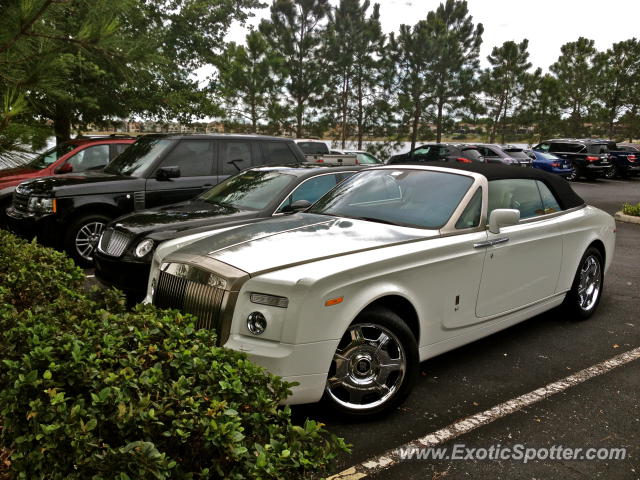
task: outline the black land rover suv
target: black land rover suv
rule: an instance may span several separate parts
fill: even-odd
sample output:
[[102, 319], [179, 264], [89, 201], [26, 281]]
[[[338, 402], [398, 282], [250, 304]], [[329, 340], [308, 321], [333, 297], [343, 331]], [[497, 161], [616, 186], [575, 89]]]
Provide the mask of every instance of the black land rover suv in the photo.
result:
[[94, 248], [106, 223], [115, 218], [129, 212], [187, 200], [196, 196], [231, 175], [250, 166], [304, 162], [304, 156], [291, 139], [251, 135], [152, 135], [141, 137], [102, 171], [40, 178], [23, 182], [14, 190], [13, 205], [6, 210], [9, 229], [28, 238], [36, 236], [41, 243], [67, 251], [80, 265], [87, 266], [92, 265]]

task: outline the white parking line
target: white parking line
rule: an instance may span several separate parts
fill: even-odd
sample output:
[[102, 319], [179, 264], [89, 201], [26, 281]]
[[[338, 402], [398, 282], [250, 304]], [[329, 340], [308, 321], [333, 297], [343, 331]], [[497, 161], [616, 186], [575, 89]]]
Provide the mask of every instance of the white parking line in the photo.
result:
[[400, 450], [417, 449], [432, 447], [446, 442], [515, 412], [590, 379], [608, 372], [618, 367], [640, 358], [640, 346], [596, 365], [589, 367], [561, 380], [557, 381], [481, 412], [458, 421], [442, 429], [388, 451], [377, 457], [365, 461], [327, 478], [327, 480], [358, 480], [391, 467], [400, 461]]

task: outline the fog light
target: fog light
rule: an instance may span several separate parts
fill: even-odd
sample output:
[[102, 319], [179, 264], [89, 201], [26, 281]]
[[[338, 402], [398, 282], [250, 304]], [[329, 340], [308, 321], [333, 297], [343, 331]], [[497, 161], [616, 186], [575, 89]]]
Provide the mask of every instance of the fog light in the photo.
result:
[[140, 258], [143, 257], [149, 253], [152, 249], [154, 245], [154, 244], [153, 240], [149, 239], [144, 239], [139, 243], [135, 249], [135, 255]]
[[253, 303], [271, 306], [283, 308], [288, 308], [288, 298], [284, 297], [254, 292], [250, 294], [250, 301]]
[[267, 326], [267, 322], [265, 317], [262, 313], [258, 312], [252, 312], [247, 319], [247, 327], [250, 332], [255, 335], [261, 335], [265, 331]]

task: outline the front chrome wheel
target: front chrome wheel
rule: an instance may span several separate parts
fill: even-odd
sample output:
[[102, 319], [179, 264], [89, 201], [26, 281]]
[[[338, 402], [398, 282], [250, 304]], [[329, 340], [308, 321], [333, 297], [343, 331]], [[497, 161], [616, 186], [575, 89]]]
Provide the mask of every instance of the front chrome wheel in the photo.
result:
[[407, 355], [401, 341], [393, 331], [381, 325], [370, 323], [361, 323], [350, 326], [342, 338], [334, 355], [326, 386], [326, 392], [332, 401], [350, 411], [370, 410], [383, 405], [397, 394], [403, 383], [407, 370]]
[[93, 261], [93, 254], [103, 230], [105, 226], [105, 222], [93, 221], [82, 226], [75, 235], [75, 246], [78, 256], [84, 260], [89, 262]]
[[599, 259], [594, 255], [589, 255], [584, 260], [581, 266], [580, 273], [577, 296], [578, 304], [579, 308], [586, 312], [590, 311], [596, 304], [600, 295], [602, 278], [601, 267]]

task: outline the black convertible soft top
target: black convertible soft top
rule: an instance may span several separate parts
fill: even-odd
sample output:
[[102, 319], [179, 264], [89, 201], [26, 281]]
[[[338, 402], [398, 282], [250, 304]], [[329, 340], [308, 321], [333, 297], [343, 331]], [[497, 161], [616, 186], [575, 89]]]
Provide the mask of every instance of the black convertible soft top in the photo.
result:
[[489, 164], [477, 162], [467, 164], [463, 163], [445, 162], [407, 162], [406, 165], [415, 165], [457, 169], [481, 174], [489, 180], [514, 179], [533, 179], [542, 181], [554, 194], [560, 204], [561, 208], [565, 210], [585, 205], [585, 201], [573, 190], [569, 182], [557, 175], [552, 174], [536, 168], [526, 168], [496, 164]]

